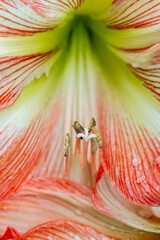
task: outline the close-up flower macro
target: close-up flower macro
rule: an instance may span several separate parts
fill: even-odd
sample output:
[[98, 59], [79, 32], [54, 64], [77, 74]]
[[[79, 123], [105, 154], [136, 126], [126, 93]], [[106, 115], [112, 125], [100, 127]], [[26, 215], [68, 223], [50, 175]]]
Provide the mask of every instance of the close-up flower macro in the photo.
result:
[[10, 239], [21, 240], [121, 240], [160, 240], [160, 0], [0, 0], [0, 240]]

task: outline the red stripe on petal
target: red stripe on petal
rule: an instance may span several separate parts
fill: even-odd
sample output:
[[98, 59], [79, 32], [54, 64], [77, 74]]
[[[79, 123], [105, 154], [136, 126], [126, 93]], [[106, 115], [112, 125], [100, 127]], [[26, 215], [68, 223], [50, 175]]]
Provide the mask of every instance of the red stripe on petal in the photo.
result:
[[115, 238], [107, 236], [88, 226], [84, 225], [74, 222], [62, 220], [58, 220], [60, 221], [54, 221], [46, 223], [45, 223], [34, 228], [20, 237], [16, 238], [18, 240], [24, 239], [23, 240], [40, 239], [44, 240], [45, 239], [59, 239], [68, 240], [72, 239], [85, 240], [83, 239], [89, 240], [94, 239], [99, 240], [103, 240], [118, 239], [119, 238]]
[[25, 86], [27, 85], [36, 78], [39, 78], [44, 72], [48, 73], [52, 65], [52, 58], [54, 54], [54, 52], [50, 52], [43, 54], [35, 55], [20, 57], [8, 57], [0, 58], [0, 109], [5, 108], [12, 105], [16, 100]]
[[39, 0], [41, 1], [35, 0], [30, 0], [28, 1], [31, 7], [33, 8], [35, 12], [37, 12], [40, 16], [50, 18], [55, 18], [56, 15], [59, 16], [68, 12], [72, 10], [74, 10], [81, 6], [81, 2], [83, 1], [75, 0], [54, 0], [56, 1], [48, 0]]
[[[48, 178], [44, 178], [42, 179], [33, 179], [28, 182], [19, 193], [15, 195], [11, 198], [5, 201], [0, 201], [0, 219], [1, 223], [0, 228], [0, 232], [3, 232], [7, 225], [11, 225], [16, 229], [25, 235], [20, 236], [30, 236], [27, 234], [33, 233], [34, 229], [37, 229], [37, 225], [42, 224], [43, 227], [44, 222], [51, 221], [58, 223], [62, 221], [61, 219], [67, 223], [68, 221], [73, 222], [78, 222], [80, 229], [81, 224], [86, 225], [89, 229], [94, 228], [97, 232], [99, 231], [103, 233], [103, 237], [106, 234], [113, 237], [111, 238], [130, 239], [137, 240], [143, 237], [147, 240], [152, 239], [149, 237], [153, 237], [157, 240], [159, 235], [142, 232], [144, 231], [135, 230], [105, 215], [99, 211], [94, 208], [90, 200], [91, 190], [82, 185], [69, 181], [60, 179]], [[65, 228], [66, 230], [67, 224], [66, 223]], [[35, 227], [32, 231], [32, 227]], [[72, 237], [68, 234], [70, 238]], [[24, 232], [29, 231], [26, 233]]]
[[99, 128], [103, 139], [104, 145], [102, 149], [103, 153], [103, 157], [101, 160], [106, 174], [109, 178], [112, 184], [121, 194], [125, 198], [140, 205], [156, 206], [160, 206], [160, 168], [156, 163], [160, 156], [160, 136], [159, 132], [160, 126], [160, 120], [159, 103], [126, 66], [123, 62], [109, 51], [104, 54], [104, 49], [98, 48], [97, 57], [102, 66], [103, 76], [104, 77], [98, 76], [98, 80], [102, 82], [100, 87], [98, 81], [99, 90], [97, 94], [98, 101], [99, 115], [98, 119], [100, 127]]
[[158, 0], [146, 0], [142, 1], [136, 0], [127, 1], [123, 0], [116, 0], [107, 14], [107, 16], [106, 20], [108, 25], [112, 27], [120, 29], [135, 28], [142, 28], [146, 27], [153, 26], [160, 24], [160, 17], [159, 19], [160, 13], [160, 4]]
[[[134, 69], [132, 66], [132, 70], [136, 75], [143, 83], [145, 87], [149, 89], [158, 100], [160, 101], [160, 44], [158, 44], [155, 46], [148, 50], [148, 53], [146, 57], [146, 61], [145, 61], [137, 66]], [[143, 56], [144, 57], [144, 61], [145, 59], [145, 50], [144, 53], [142, 51], [141, 56]], [[139, 55], [141, 55], [140, 54], [136, 54]]]
[[[136, 228], [147, 231], [156, 232], [160, 232], [159, 229], [159, 224], [160, 220], [154, 216], [152, 212], [152, 208], [139, 206], [135, 204], [133, 204], [126, 200], [114, 189], [109, 180], [105, 175], [96, 185], [93, 191], [92, 199], [94, 206], [104, 213], [122, 222], [135, 228]], [[119, 176], [120, 174], [119, 168], [116, 168], [116, 176]]]
[[0, 236], [0, 240], [11, 239], [13, 239], [20, 236], [20, 235], [14, 228], [10, 227], [8, 227], [5, 232], [3, 236], [1, 238]]
[[42, 147], [50, 130], [51, 126], [53, 127], [58, 118], [59, 112], [61, 108], [55, 101], [51, 96], [53, 94], [52, 89], [52, 77], [50, 77], [50, 80], [45, 78], [43, 82], [42, 79], [37, 80], [37, 82], [30, 85], [28, 89], [26, 88], [17, 101], [12, 107], [6, 109], [1, 111], [0, 116], [1, 121], [0, 132], [0, 158], [1, 162], [0, 171], [0, 199], [5, 199], [9, 196], [16, 192], [23, 183], [25, 181], [29, 178], [38, 165]]
[[160, 80], [159, 82], [160, 76], [160, 45], [159, 43], [144, 49], [124, 50], [116, 50], [116, 54], [121, 58], [128, 64], [132, 71], [143, 83], [145, 87], [149, 89], [158, 100], [160, 100]]
[[124, 50], [115, 50], [119, 57], [123, 59], [129, 66], [134, 74], [142, 81], [145, 87], [149, 89], [158, 100], [160, 100], [160, 50], [160, 45], [159, 43], [144, 49]]
[[23, 36], [27, 35], [31, 35], [39, 32], [46, 31], [53, 28], [55, 26], [52, 22], [54, 21], [50, 22], [48, 20], [37, 15], [33, 10], [28, 4], [29, 3], [19, 0], [15, 1], [13, 0], [9, 1], [5, 0], [2, 0], [0, 4], [0, 19], [1, 23], [0, 28], [0, 36], [3, 37], [14, 36], [19, 35]]
[[160, 203], [160, 167], [155, 165], [156, 160], [160, 155], [160, 142], [154, 133], [137, 125], [132, 118], [125, 116], [121, 108], [121, 112], [117, 112], [114, 110], [114, 106], [109, 106], [104, 108], [100, 108], [101, 115], [99, 116], [103, 124], [101, 131], [104, 143], [103, 154], [103, 166], [106, 173], [109, 177], [112, 183], [121, 193], [125, 198], [136, 203], [143, 205], [154, 206], [158, 206]]

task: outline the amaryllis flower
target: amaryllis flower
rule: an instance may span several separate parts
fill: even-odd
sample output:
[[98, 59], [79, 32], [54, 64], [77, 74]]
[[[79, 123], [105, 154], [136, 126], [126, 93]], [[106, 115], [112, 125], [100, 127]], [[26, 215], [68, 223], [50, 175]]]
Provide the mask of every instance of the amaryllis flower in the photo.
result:
[[0, 7], [0, 184], [0, 233], [3, 239], [116, 239], [160, 239], [159, 219], [160, 191], [160, 44], [160, 5], [159, 0], [59, 0], [0, 0]]

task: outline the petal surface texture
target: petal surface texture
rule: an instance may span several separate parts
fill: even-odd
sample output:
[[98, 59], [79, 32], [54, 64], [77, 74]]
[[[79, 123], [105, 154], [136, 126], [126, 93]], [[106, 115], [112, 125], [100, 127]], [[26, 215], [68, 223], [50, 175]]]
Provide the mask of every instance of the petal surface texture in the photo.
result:
[[6, 57], [0, 58], [0, 109], [6, 108], [7, 107], [13, 104], [16, 100], [25, 86], [35, 79], [40, 77], [44, 72], [48, 73], [54, 61], [54, 51], [44, 54], [31, 55], [22, 57]]
[[97, 183], [93, 191], [92, 199], [94, 206], [104, 213], [126, 224], [139, 229], [147, 231], [158, 232], [160, 233], [160, 221], [158, 217], [157, 219], [153, 213], [153, 212], [152, 208], [146, 207], [144, 207], [131, 203], [123, 198], [112, 186], [108, 178], [104, 175], [101, 180]]
[[35, 12], [41, 16], [46, 18], [50, 18], [54, 20], [56, 23], [56, 19], [58, 21], [59, 19], [67, 13], [71, 11], [75, 10], [83, 4], [83, 0], [61, 0], [63, 1], [55, 0], [48, 0], [50, 1], [43, 0], [37, 1], [39, 0], [28, 0], [29, 4]]
[[158, 0], [150, 1], [146, 0], [142, 1], [133, 0], [129, 1], [122, 0], [116, 0], [113, 4], [107, 13], [104, 18], [106, 25], [109, 29], [106, 37], [110, 43], [110, 44], [120, 48], [128, 49], [133, 48], [131, 49], [136, 49], [148, 47], [159, 42], [160, 36], [160, 8], [159, 4], [160, 4]]
[[[157, 206], [160, 204], [159, 200], [160, 192], [160, 171], [158, 163], [157, 164], [160, 155], [159, 148], [160, 141], [159, 130], [159, 121], [160, 113], [159, 102], [152, 96], [152, 92], [149, 92], [124, 63], [109, 51], [104, 54], [104, 47], [102, 51], [98, 46], [97, 54], [98, 52], [99, 59], [105, 79], [104, 84], [99, 93], [99, 118], [102, 123], [101, 128], [102, 137], [104, 142], [103, 155], [103, 165], [105, 172], [115, 187], [122, 193], [124, 197], [138, 204], [152, 206], [152, 205]], [[113, 71], [113, 65], [116, 70], [117, 71]], [[104, 96], [103, 100], [100, 96]]]
[[39, 156], [45, 139], [51, 127], [55, 124], [58, 114], [60, 107], [60, 102], [56, 104], [56, 95], [53, 95], [54, 87], [56, 85], [54, 80], [51, 74], [50, 78], [43, 75], [39, 80], [35, 81], [28, 86], [23, 92], [14, 105], [10, 108], [3, 109], [0, 113], [1, 124], [0, 131], [0, 157], [1, 161], [0, 172], [0, 186], [1, 184], [0, 193], [0, 200], [7, 197], [15, 192], [31, 174], [34, 170], [38, 163]]
[[35, 79], [41, 76], [45, 72], [49, 72], [50, 68], [54, 62], [53, 56], [56, 51], [57, 53], [57, 47], [60, 45], [64, 29], [61, 31], [58, 27], [61, 22], [56, 22], [56, 19], [59, 12], [57, 8], [55, 10], [54, 19], [48, 19], [45, 17], [41, 16], [33, 10], [33, 9], [28, 3], [28, 1], [23, 1], [19, 0], [13, 1], [14, 0], [9, 1], [3, 0], [0, 4], [0, 19], [1, 23], [0, 28], [0, 75], [0, 109], [7, 107], [13, 104], [25, 86]]
[[[24, 239], [31, 234], [36, 237], [36, 233], [41, 229], [41, 234], [47, 234], [47, 229], [49, 234], [53, 234], [52, 229], [52, 225], [54, 227], [62, 226], [63, 221], [66, 231], [72, 225], [73, 230], [77, 223], [80, 231], [82, 225], [87, 225], [83, 227], [88, 235], [89, 233], [87, 229], [90, 229], [90, 240], [91, 238], [93, 230], [96, 233], [95, 237], [102, 236], [108, 235], [114, 239], [125, 239], [130, 240], [143, 239], [148, 240], [153, 238], [158, 240], [159, 234], [146, 232], [129, 227], [97, 211], [93, 206], [90, 199], [91, 190], [81, 185], [66, 180], [43, 178], [45, 179], [38, 179], [30, 180], [23, 188], [20, 192], [8, 200], [0, 202], [0, 222], [1, 220], [0, 232], [3, 233], [7, 225], [11, 226], [22, 234], [20, 239]], [[50, 223], [44, 223], [49, 221], [55, 221]], [[78, 233], [75, 228], [75, 233], [82, 234]], [[55, 232], [58, 233], [55, 228]], [[72, 222], [70, 226], [70, 221]], [[102, 232], [98, 234], [97, 232]]]
[[29, 240], [34, 239], [40, 240], [41, 239], [59, 239], [68, 240], [73, 239], [84, 240], [82, 239], [88, 240], [92, 239], [103, 240], [117, 239], [118, 240], [117, 238], [109, 237], [103, 234], [88, 226], [83, 225], [78, 223], [68, 221], [60, 220], [61, 221], [56, 221], [45, 223], [36, 227], [32, 229], [28, 232], [21, 236], [17, 238], [16, 239], [16, 240], [27, 239]]
[[39, 16], [40, 15], [36, 14], [28, 4], [27, 1], [17, 0], [16, 1], [12, 0], [8, 1], [6, 0], [2, 0], [0, 4], [0, 19], [1, 23], [0, 28], [0, 37], [7, 37], [31, 35], [35, 33], [41, 32], [49, 29], [54, 26], [50, 24], [49, 24], [48, 20]]
[[3, 236], [1, 238], [0, 236], [0, 240], [11, 239], [15, 239], [15, 238], [20, 236], [20, 235], [14, 228], [10, 227], [8, 227], [5, 232]]
[[155, 26], [160, 24], [159, 13], [160, 15], [160, 4], [158, 0], [151, 1], [146, 0], [142, 1], [133, 0], [129, 1], [121, 0], [115, 0], [111, 8], [110, 8], [108, 12], [107, 15], [108, 24], [113, 27], [121, 29], [130, 28], [141, 28], [146, 27]]
[[[160, 205], [160, 113], [159, 96], [159, 43], [160, 35], [159, 12], [159, 1], [126, 1], [122, 0], [112, 1], [95, 1], [47, 0], [9, 1], [3, 0], [0, 5], [2, 23], [0, 30], [0, 109], [7, 108], [0, 111], [0, 199], [6, 199], [18, 191], [29, 178], [58, 177], [66, 177], [93, 188], [99, 167], [103, 167], [106, 175], [114, 186], [125, 199], [138, 204], [156, 207]], [[84, 127], [88, 126], [89, 120], [94, 116], [103, 139], [104, 146], [102, 150], [98, 149], [97, 153], [94, 157], [91, 151], [87, 152], [85, 143], [77, 140], [77, 136], [72, 127], [72, 122], [78, 120]], [[72, 137], [71, 146], [68, 158], [64, 158], [64, 138], [67, 133]], [[71, 29], [64, 24], [66, 15], [75, 11], [78, 15]], [[86, 9], [89, 9], [89, 23], [86, 24]], [[94, 16], [97, 10], [97, 17]], [[93, 22], [97, 22], [96, 27]], [[93, 55], [89, 52], [93, 51]]]

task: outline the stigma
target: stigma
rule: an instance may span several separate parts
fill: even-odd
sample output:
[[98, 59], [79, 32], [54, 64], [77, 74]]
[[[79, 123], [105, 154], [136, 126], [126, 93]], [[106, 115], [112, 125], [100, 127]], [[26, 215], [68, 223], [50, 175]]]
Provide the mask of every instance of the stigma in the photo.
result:
[[95, 134], [89, 134], [88, 129], [88, 128], [83, 129], [85, 130], [85, 134], [81, 133], [77, 134], [77, 138], [82, 138], [86, 141], [84, 142], [87, 142], [93, 138], [97, 138], [97, 135]]
[[[71, 139], [68, 133], [66, 134], [65, 139], [65, 150], [64, 155], [65, 159], [65, 169], [68, 169], [66, 165], [70, 162], [69, 158], [72, 158], [77, 159], [77, 154], [80, 161], [80, 164], [83, 171], [86, 167], [87, 163], [92, 164], [92, 168], [95, 175], [98, 170], [96, 162], [96, 161], [98, 154], [99, 148], [100, 150], [103, 146], [103, 140], [101, 135], [99, 131], [95, 128], [96, 126], [96, 122], [94, 118], [91, 118], [88, 128], [84, 128], [78, 121], [74, 121], [72, 124], [73, 129], [76, 134], [76, 143], [74, 153], [72, 156], [72, 151], [71, 153], [70, 148], [72, 148], [72, 144], [71, 144], [74, 139], [71, 140]], [[65, 171], [66, 174], [66, 170]]]

